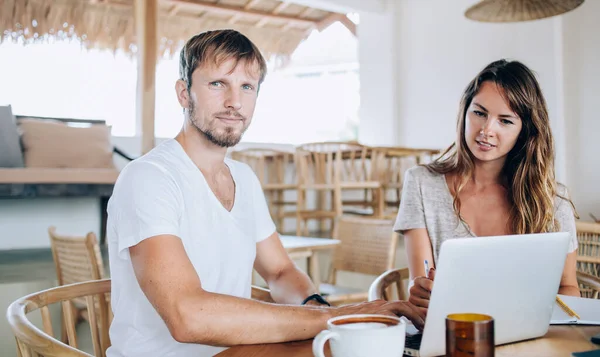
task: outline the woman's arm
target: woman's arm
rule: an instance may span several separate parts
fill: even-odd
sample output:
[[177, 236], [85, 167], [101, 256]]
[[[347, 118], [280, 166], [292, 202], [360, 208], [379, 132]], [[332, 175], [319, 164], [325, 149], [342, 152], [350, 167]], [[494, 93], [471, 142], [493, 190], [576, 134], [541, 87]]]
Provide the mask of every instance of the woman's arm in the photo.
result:
[[580, 292], [577, 281], [576, 274], [576, 266], [577, 252], [573, 251], [567, 255], [563, 272], [558, 293], [560, 294], [581, 297]]
[[419, 228], [417, 229], [412, 229], [404, 231], [403, 233], [405, 241], [405, 246], [410, 274], [410, 278], [414, 279], [417, 277], [424, 277], [426, 273], [424, 266], [424, 260], [428, 260], [430, 268], [434, 268], [434, 264], [433, 255], [430, 238], [426, 228]]
[[424, 260], [428, 260], [430, 269], [434, 267], [433, 253], [429, 236], [425, 228], [417, 228], [404, 231], [405, 246], [410, 274], [410, 278], [414, 283], [410, 288], [410, 293], [409, 302], [415, 305], [426, 315], [433, 286], [434, 270], [430, 273], [429, 277], [425, 276]]

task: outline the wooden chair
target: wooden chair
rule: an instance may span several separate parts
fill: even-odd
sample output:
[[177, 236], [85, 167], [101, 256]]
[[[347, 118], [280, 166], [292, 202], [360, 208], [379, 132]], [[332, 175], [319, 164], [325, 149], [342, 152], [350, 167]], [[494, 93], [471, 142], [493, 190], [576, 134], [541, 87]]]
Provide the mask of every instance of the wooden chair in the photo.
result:
[[393, 221], [369, 218], [344, 216], [338, 219], [336, 223], [333, 238], [341, 241], [340, 245], [334, 249], [328, 282], [320, 285], [320, 291], [332, 305], [338, 305], [368, 300], [368, 291], [336, 285], [336, 279], [337, 273], [342, 271], [377, 276], [393, 268], [395, 262], [396, 250], [399, 237], [397, 233], [393, 232]]
[[577, 264], [577, 270], [584, 273], [589, 274], [596, 277], [600, 277], [600, 223], [576, 221], [576, 226], [578, 243]]
[[[16, 339], [18, 357], [41, 356], [82, 357], [91, 355], [78, 349], [74, 323], [73, 310], [69, 308], [71, 301], [78, 299], [86, 301], [86, 308], [90, 317], [89, 321], [95, 357], [105, 356], [106, 350], [110, 345], [108, 330], [109, 323], [106, 317], [110, 308], [103, 297], [111, 293], [111, 284], [110, 279], [103, 279], [61, 286], [30, 294], [15, 301], [7, 309], [7, 319]], [[53, 330], [49, 306], [56, 303], [62, 303], [64, 319], [67, 323], [68, 345], [55, 338]], [[252, 295], [255, 299], [269, 302], [273, 302], [267, 289], [252, 286]], [[29, 319], [28, 315], [37, 310], [41, 312], [43, 330], [38, 329]]]
[[[296, 162], [298, 177], [297, 235], [308, 235], [308, 220], [317, 220], [321, 222], [321, 232], [325, 228], [323, 223], [328, 220], [333, 222], [344, 213], [355, 213], [380, 217], [383, 212], [383, 189], [381, 183], [372, 177], [371, 160], [371, 149], [367, 147], [354, 142], [326, 142], [318, 143], [303, 144], [296, 149]], [[307, 194], [310, 190], [317, 193], [317, 206], [314, 210], [307, 207]], [[364, 193], [362, 199], [344, 199], [342, 195], [346, 191]], [[325, 209], [328, 199], [331, 203], [331, 209]]]
[[376, 278], [369, 288], [368, 300], [371, 301], [382, 299], [388, 301], [393, 300], [394, 298], [392, 289], [393, 285], [396, 285], [396, 300], [407, 300], [409, 295], [406, 285], [410, 277], [408, 268], [389, 270]]
[[[297, 186], [293, 152], [287, 152], [278, 150], [258, 148], [249, 148], [231, 152], [231, 157], [235, 160], [243, 162], [250, 166], [257, 176], [260, 182], [269, 206], [270, 213], [274, 220], [278, 231], [285, 232], [284, 227], [285, 218], [295, 218], [296, 214], [295, 209], [297, 204], [296, 200], [286, 199], [286, 193], [297, 191]], [[289, 206], [294, 207], [294, 210], [285, 210]]]
[[385, 199], [385, 210], [384, 218], [395, 218], [400, 204], [402, 187], [406, 170], [416, 165], [427, 163], [431, 161], [441, 151], [434, 149], [420, 149], [401, 147], [373, 147], [373, 177], [382, 183]]
[[[59, 286], [93, 280], [98, 280], [106, 278], [104, 268], [104, 266], [96, 236], [92, 231], [84, 237], [67, 236], [57, 235], [55, 227], [50, 227], [48, 230], [55, 267]], [[74, 319], [73, 323], [76, 324], [82, 319], [89, 320], [89, 315], [87, 312], [85, 299], [74, 298], [70, 304], [66, 304], [74, 311], [70, 314]], [[63, 321], [61, 334], [63, 342], [67, 342], [66, 335], [67, 331], [65, 322]], [[105, 303], [110, 304], [108, 295], [105, 300]], [[112, 320], [112, 315], [107, 315], [108, 321]], [[111, 314], [110, 309], [107, 313]]]
[[411, 167], [416, 165], [417, 159], [411, 150], [403, 150], [392, 148], [374, 148], [374, 155], [375, 159], [374, 166], [374, 176], [383, 186], [385, 201], [385, 218], [395, 218], [398, 209], [400, 204], [401, 195], [404, 178], [404, 173]]
[[251, 299], [259, 301], [271, 303], [275, 303], [270, 294], [270, 293], [269, 289], [253, 285], [252, 287], [251, 294]]
[[582, 297], [596, 299], [600, 298], [599, 293], [600, 295], [600, 278], [589, 274], [584, 273], [577, 271], [577, 278], [579, 285]]
[[[8, 307], [7, 314], [7, 319], [16, 339], [17, 344], [18, 356], [22, 357], [33, 356], [54, 356], [71, 357], [92, 356], [78, 349], [74, 322], [73, 309], [70, 308], [72, 300], [76, 299], [86, 301], [85, 307], [88, 312], [94, 352], [95, 357], [105, 356], [105, 351], [110, 345], [108, 330], [109, 323], [107, 318], [109, 308], [104, 297], [111, 289], [110, 280], [104, 279], [56, 287], [28, 295], [17, 300]], [[63, 321], [67, 321], [66, 328], [69, 343], [68, 345], [55, 338], [50, 315], [49, 306], [56, 303], [61, 303], [63, 308]], [[28, 314], [37, 310], [41, 311], [43, 330], [38, 329], [28, 318]]]

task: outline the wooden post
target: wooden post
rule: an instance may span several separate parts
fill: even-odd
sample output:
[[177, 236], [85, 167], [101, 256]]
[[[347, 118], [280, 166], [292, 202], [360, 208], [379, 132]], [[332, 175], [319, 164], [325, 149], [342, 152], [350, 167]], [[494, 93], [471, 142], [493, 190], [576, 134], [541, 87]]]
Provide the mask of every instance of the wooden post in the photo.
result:
[[151, 150], [154, 146], [155, 138], [155, 77], [158, 50], [157, 17], [158, 5], [156, 0], [135, 0], [135, 21], [137, 40], [137, 62], [138, 60], [136, 99], [136, 134], [141, 137], [141, 153], [144, 154]]

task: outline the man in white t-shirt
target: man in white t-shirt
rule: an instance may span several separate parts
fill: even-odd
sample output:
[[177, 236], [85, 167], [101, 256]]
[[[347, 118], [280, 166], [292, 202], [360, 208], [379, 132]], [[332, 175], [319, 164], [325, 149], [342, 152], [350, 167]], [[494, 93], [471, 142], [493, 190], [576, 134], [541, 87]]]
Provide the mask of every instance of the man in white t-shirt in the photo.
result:
[[[108, 208], [108, 235], [112, 290], [111, 302], [114, 316], [110, 329], [111, 346], [107, 356], [213, 356], [231, 344], [271, 343], [312, 338], [326, 326], [326, 320], [334, 316], [362, 313], [404, 315], [420, 326], [423, 321], [417, 309], [408, 302], [373, 302], [333, 308], [327, 306], [306, 274], [297, 269], [284, 250], [269, 213], [259, 181], [247, 165], [226, 158], [226, 149], [237, 144], [251, 121], [260, 85], [266, 75], [266, 64], [258, 49], [244, 35], [232, 30], [204, 32], [191, 38], [182, 50], [180, 60], [180, 78], [176, 84], [177, 99], [184, 110], [184, 122], [181, 132], [124, 168], [115, 186]], [[253, 268], [266, 280], [277, 305], [250, 300], [251, 276]]]

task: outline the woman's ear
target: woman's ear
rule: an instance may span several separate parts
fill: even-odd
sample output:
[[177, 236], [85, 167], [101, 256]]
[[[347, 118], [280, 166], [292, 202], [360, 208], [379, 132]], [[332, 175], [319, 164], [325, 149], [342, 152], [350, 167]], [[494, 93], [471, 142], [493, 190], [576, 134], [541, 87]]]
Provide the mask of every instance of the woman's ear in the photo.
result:
[[180, 79], [175, 82], [177, 83], [176, 84], [175, 88], [176, 90], [177, 98], [182, 108], [187, 109], [189, 108], [190, 99], [187, 84], [184, 80]]

